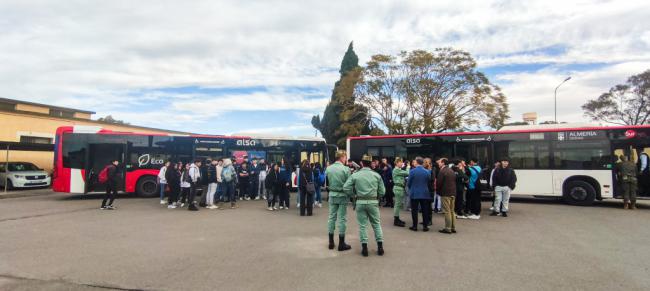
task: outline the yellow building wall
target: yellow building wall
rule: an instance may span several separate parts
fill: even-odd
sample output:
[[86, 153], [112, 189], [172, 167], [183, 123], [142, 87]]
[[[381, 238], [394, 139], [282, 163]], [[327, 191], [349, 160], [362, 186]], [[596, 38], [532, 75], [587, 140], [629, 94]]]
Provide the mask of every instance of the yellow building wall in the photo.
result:
[[[9, 112], [0, 112], [0, 141], [16, 142], [20, 141], [20, 134], [40, 136], [45, 134], [54, 136], [58, 127], [65, 126], [83, 125], [90, 126], [99, 126], [103, 128], [118, 131], [148, 133], [170, 133], [170, 131], [139, 128], [134, 126], [122, 125], [104, 124], [91, 121], [79, 120], [73, 120], [61, 118], [45, 116], [39, 116]], [[31, 162], [48, 171], [52, 171], [53, 159], [53, 152], [36, 152], [10, 151], [9, 156], [9, 161], [20, 161]], [[0, 150], [0, 162], [6, 162], [6, 150]]]
[[87, 119], [91, 119], [91, 114], [88, 113], [76, 112], [74, 114], [75, 119], [76, 118]]

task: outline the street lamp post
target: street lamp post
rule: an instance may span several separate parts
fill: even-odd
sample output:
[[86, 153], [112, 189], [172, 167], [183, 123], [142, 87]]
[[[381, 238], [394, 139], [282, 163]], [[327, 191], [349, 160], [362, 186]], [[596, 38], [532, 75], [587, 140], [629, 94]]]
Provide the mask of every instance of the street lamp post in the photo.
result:
[[563, 81], [555, 88], [554, 99], [554, 120], [556, 125], [558, 123], [557, 118], [557, 91], [561, 85], [570, 80], [572, 78], [569, 76]]

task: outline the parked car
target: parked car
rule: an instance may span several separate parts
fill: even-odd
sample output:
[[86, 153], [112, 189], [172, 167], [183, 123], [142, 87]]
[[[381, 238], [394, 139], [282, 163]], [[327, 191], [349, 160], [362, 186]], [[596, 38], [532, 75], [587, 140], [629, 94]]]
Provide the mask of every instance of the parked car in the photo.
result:
[[51, 177], [47, 172], [33, 164], [28, 162], [11, 162], [7, 163], [0, 163], [0, 185], [3, 189], [5, 185], [5, 181], [7, 181], [7, 188], [11, 189], [14, 188], [21, 188], [44, 187], [50, 186], [51, 182]]

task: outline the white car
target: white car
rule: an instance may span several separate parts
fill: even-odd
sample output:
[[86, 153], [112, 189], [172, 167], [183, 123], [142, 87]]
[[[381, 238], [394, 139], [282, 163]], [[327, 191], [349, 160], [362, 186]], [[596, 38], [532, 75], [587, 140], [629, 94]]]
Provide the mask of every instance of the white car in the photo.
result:
[[7, 181], [7, 189], [17, 188], [48, 187], [51, 183], [51, 177], [47, 172], [33, 164], [28, 162], [11, 162], [7, 163], [0, 163], [0, 185], [3, 189], [5, 185], [5, 181]]

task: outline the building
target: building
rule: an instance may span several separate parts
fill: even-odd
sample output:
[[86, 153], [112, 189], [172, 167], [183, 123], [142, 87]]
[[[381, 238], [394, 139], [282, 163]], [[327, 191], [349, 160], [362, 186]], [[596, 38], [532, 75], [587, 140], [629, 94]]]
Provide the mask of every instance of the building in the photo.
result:
[[[0, 143], [18, 145], [53, 144], [56, 130], [59, 126], [72, 126], [76, 125], [97, 126], [112, 130], [148, 133], [161, 133], [184, 134], [188, 133], [160, 129], [92, 120], [92, 116], [95, 112], [23, 101], [4, 98], [0, 98], [0, 123], [2, 127], [0, 131]], [[9, 154], [9, 161], [22, 161], [31, 162], [48, 171], [52, 170], [53, 160], [53, 151], [19, 151], [11, 150]], [[6, 162], [7, 150], [0, 150], [0, 162]]]
[[531, 125], [536, 125], [537, 123], [537, 113], [535, 112], [531, 112], [527, 113], [524, 113], [523, 116], [523, 121], [528, 124]]

